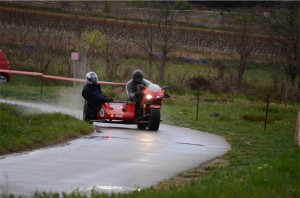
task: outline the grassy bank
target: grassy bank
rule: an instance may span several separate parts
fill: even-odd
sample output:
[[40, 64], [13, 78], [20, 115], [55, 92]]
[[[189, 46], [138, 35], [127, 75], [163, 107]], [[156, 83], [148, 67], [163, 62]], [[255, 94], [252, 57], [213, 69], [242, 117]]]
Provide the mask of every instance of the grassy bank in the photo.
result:
[[0, 155], [16, 152], [24, 151], [43, 147], [66, 142], [67, 141], [91, 133], [93, 130], [90, 125], [71, 116], [58, 113], [42, 113], [37, 111], [37, 110], [16, 105], [2, 104], [0, 102], [0, 114], [1, 118], [0, 127], [1, 131], [0, 136]]

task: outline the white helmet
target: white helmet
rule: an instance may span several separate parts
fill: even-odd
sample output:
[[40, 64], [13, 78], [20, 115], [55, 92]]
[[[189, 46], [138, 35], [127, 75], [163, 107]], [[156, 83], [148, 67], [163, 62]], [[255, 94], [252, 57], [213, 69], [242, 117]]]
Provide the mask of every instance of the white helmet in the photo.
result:
[[91, 71], [86, 74], [86, 79], [88, 83], [93, 84], [93, 83], [96, 84], [98, 80], [97, 74], [94, 72]]

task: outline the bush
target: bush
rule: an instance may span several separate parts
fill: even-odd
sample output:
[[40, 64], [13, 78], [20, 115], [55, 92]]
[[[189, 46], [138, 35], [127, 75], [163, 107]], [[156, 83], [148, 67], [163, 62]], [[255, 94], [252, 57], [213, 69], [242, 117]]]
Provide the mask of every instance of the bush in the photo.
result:
[[204, 77], [205, 76], [199, 75], [201, 76], [196, 76], [188, 79], [187, 82], [186, 82], [188, 86], [192, 89], [196, 89], [207, 90], [209, 89], [209, 85], [211, 84], [209, 80]]

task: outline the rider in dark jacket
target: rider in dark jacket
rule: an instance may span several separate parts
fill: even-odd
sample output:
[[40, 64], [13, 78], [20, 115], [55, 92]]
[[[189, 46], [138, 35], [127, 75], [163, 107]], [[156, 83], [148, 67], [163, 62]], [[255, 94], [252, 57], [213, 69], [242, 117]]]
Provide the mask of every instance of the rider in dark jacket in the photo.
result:
[[82, 118], [86, 121], [97, 119], [97, 111], [101, 106], [103, 103], [107, 102], [111, 102], [114, 100], [112, 99], [107, 97], [102, 94], [101, 86], [96, 82], [98, 82], [98, 78], [96, 73], [94, 72], [89, 72], [86, 74], [86, 78], [87, 82], [82, 91], [82, 95], [85, 100], [86, 100], [86, 104], [84, 105], [87, 105], [85, 109], [84, 118]]
[[144, 73], [140, 70], [135, 70], [133, 73], [133, 78], [127, 82], [126, 87], [127, 94], [129, 98], [131, 101], [139, 103], [141, 101], [143, 94], [143, 92], [141, 92], [139, 85], [147, 86], [153, 83], [148, 80], [144, 79]]
[[141, 101], [143, 97], [143, 94], [141, 86], [138, 85], [141, 85], [145, 87], [150, 86], [148, 85], [153, 83], [152, 82], [148, 80], [144, 79], [144, 73], [140, 70], [135, 70], [133, 73], [133, 78], [127, 82], [126, 87], [127, 94], [130, 100], [136, 103], [135, 107], [136, 111], [136, 117], [137, 119], [141, 117], [142, 114], [141, 109]]

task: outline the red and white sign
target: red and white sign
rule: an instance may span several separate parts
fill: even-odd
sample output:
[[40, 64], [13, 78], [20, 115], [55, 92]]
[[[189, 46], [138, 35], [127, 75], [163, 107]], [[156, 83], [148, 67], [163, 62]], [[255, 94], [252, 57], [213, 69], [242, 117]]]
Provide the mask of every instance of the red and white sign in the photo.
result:
[[77, 52], [72, 52], [71, 55], [71, 60], [74, 61], [78, 61], [79, 59], [79, 53]]

